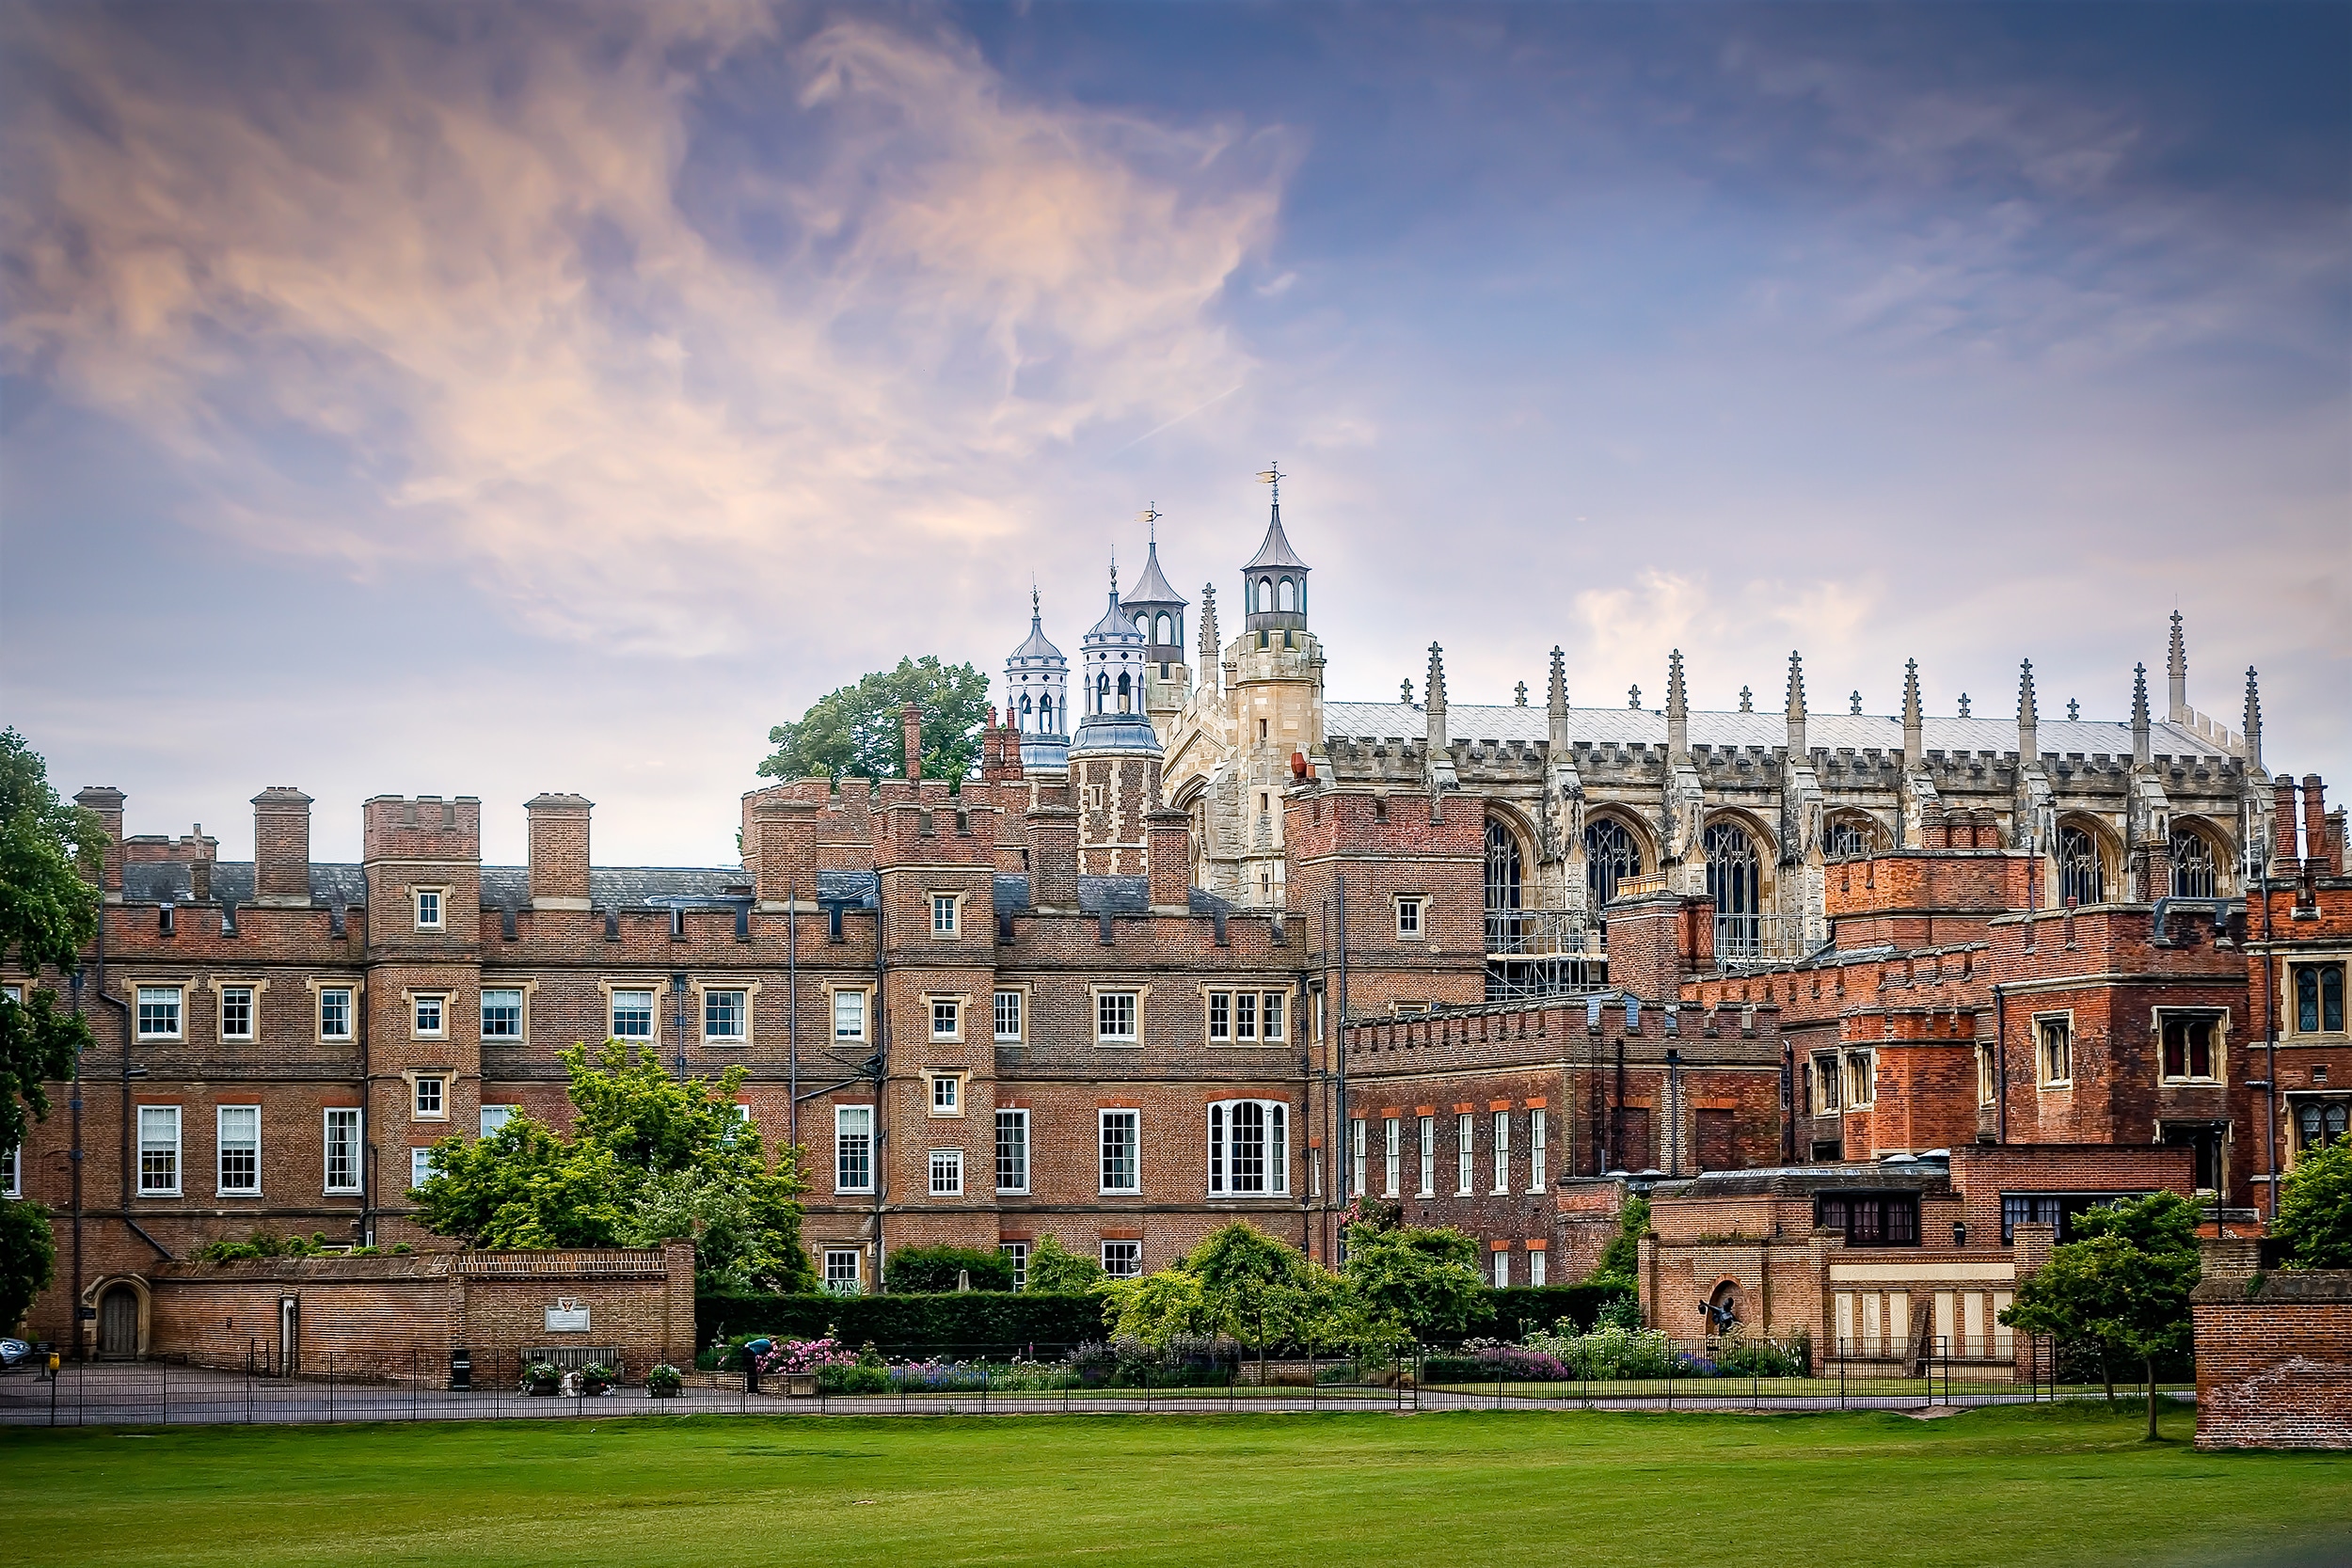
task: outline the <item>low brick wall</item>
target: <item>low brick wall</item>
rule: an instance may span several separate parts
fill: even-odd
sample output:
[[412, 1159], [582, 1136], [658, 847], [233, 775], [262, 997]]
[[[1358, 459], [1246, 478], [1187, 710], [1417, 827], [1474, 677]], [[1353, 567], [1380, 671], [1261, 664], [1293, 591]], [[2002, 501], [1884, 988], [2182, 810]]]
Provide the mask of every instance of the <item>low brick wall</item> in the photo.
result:
[[[464, 1347], [483, 1369], [512, 1362], [524, 1348], [572, 1343], [619, 1349], [624, 1371], [634, 1377], [660, 1361], [691, 1367], [694, 1350], [693, 1249], [677, 1241], [660, 1249], [285, 1259], [163, 1264], [144, 1279], [151, 1300], [149, 1351], [205, 1365], [275, 1372], [438, 1382], [447, 1378], [452, 1352]], [[549, 1333], [547, 1314], [564, 1301], [588, 1313], [585, 1332]], [[292, 1354], [280, 1343], [283, 1302], [294, 1301]]]
[[2352, 1272], [2216, 1272], [2217, 1249], [2208, 1243], [2206, 1277], [2192, 1296], [2198, 1393], [2196, 1446], [2201, 1449], [2254, 1448], [2352, 1449]]

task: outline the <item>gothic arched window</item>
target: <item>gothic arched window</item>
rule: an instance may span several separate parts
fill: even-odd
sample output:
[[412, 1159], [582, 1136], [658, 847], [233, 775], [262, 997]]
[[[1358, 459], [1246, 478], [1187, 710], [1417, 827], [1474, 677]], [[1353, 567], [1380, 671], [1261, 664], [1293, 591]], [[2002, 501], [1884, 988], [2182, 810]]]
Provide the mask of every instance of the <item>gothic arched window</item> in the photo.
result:
[[1172, 626], [1171, 619], [1166, 612], [1156, 615], [1154, 622], [1153, 641], [1164, 647], [1172, 641], [1171, 633]]
[[1707, 889], [1714, 903], [1717, 950], [1735, 956], [1752, 955], [1759, 951], [1761, 935], [1759, 865], [1755, 842], [1746, 831], [1733, 822], [1718, 822], [1708, 825], [1701, 838], [1707, 864]]
[[1094, 711], [1099, 712], [1106, 711], [1110, 693], [1110, 682], [1107, 673], [1098, 675], [1098, 680]]
[[2218, 895], [2216, 861], [2210, 841], [2201, 834], [2190, 830], [2177, 830], [2170, 836], [2170, 852], [2172, 863], [2171, 895], [2182, 897], [2213, 897]]
[[1824, 848], [1830, 858], [1850, 858], [1868, 855], [1882, 847], [1882, 839], [1874, 823], [1855, 817], [1839, 817], [1829, 822], [1826, 828]]
[[2104, 901], [2104, 869], [2098, 843], [2091, 833], [2078, 827], [2061, 826], [2058, 835], [2058, 851], [2060, 902], [2071, 900], [2079, 906], [2090, 906]]
[[1274, 607], [1273, 587], [1271, 578], [1262, 578], [1259, 582], [1255, 609], [1261, 612], [1272, 610]]
[[1279, 609], [1283, 611], [1293, 611], [1295, 608], [1295, 586], [1292, 578], [1285, 577], [1279, 581]]
[[1039, 707], [1039, 734], [1057, 734], [1054, 721], [1054, 703], [1050, 695], [1040, 699]]
[[1032, 698], [1025, 693], [1021, 699], [1018, 728], [1025, 733], [1031, 731], [1032, 712]]
[[1518, 933], [1515, 912], [1521, 908], [1522, 889], [1521, 857], [1517, 837], [1502, 821], [1490, 817], [1486, 824], [1485, 907], [1488, 952], [1508, 951], [1508, 940]]
[[1121, 713], [1132, 712], [1131, 689], [1131, 677], [1127, 673], [1121, 673], [1119, 677], [1117, 686], [1118, 697], [1118, 711]]
[[1597, 912], [1616, 896], [1621, 880], [1642, 874], [1639, 845], [1629, 828], [1611, 816], [1588, 818], [1583, 836], [1587, 861], [1587, 877], [1590, 910]]

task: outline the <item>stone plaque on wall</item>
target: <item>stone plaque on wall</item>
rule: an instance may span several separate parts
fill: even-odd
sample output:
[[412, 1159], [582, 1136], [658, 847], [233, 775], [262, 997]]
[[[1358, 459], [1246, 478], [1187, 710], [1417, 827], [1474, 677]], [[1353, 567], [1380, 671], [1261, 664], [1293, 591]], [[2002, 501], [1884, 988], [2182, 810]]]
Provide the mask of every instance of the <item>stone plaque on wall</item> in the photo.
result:
[[559, 1298], [558, 1302], [545, 1309], [545, 1327], [548, 1333], [587, 1333], [591, 1331], [591, 1310], [574, 1298]]

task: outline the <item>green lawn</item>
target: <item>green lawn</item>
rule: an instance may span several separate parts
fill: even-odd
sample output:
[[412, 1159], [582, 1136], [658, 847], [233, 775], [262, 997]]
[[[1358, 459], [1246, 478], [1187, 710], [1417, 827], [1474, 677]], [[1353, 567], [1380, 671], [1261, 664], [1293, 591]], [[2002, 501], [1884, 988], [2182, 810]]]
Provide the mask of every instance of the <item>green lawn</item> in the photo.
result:
[[2166, 1443], [2143, 1444], [2137, 1412], [2042, 1406], [1993, 1409], [1927, 1422], [1889, 1414], [1757, 1417], [1565, 1413], [896, 1419], [717, 1418], [114, 1432], [0, 1430], [0, 1491], [12, 1565], [414, 1563], [679, 1564], [1015, 1562], [1086, 1556], [1158, 1563], [1576, 1563], [1581, 1568], [1870, 1564], [2320, 1563], [2352, 1556], [2352, 1463], [2342, 1457], [2194, 1452], [2187, 1412], [2166, 1415]]

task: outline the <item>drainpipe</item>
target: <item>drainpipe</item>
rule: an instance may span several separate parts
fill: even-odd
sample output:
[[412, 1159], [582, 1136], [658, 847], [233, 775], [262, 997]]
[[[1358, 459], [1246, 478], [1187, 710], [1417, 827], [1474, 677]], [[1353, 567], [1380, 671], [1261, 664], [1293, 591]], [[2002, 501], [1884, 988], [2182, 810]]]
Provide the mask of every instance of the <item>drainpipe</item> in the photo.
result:
[[2266, 1037], [2265, 1136], [2267, 1177], [2266, 1226], [2275, 1223], [2279, 1194], [2278, 1129], [2279, 1120], [2275, 979], [2275, 955], [2272, 949], [2273, 930], [2268, 891], [2267, 859], [2257, 861], [2256, 879], [2263, 901], [2265, 1034]]
[[[119, 1010], [123, 1043], [120, 1072], [120, 1089], [122, 1122], [120, 1132], [120, 1214], [127, 1227], [167, 1261], [173, 1260], [172, 1253], [140, 1226], [133, 1213], [132, 1053], [135, 1040], [134, 1015], [131, 1006], [104, 991], [104, 949], [106, 923], [103, 907], [97, 935], [98, 1000]], [[74, 1306], [77, 1314], [80, 1308], [78, 1296]], [[75, 1323], [78, 1339], [79, 1319]]]
[[876, 1106], [876, 1145], [874, 1210], [874, 1249], [877, 1290], [882, 1286], [886, 1264], [884, 1246], [884, 1215], [887, 1188], [887, 1164], [886, 1085], [888, 1073], [889, 1013], [886, 1004], [885, 910], [879, 875], [876, 879], [875, 976], [876, 1049], [872, 1069]]
[[[1335, 1209], [1343, 1208], [1349, 1197], [1345, 1185], [1350, 1150], [1347, 1141], [1346, 1029], [1349, 1015], [1347, 996], [1347, 929], [1345, 916], [1345, 888], [1343, 872], [1335, 878], [1336, 922], [1338, 928], [1338, 1024], [1334, 1037], [1334, 1075], [1336, 1109], [1332, 1128], [1335, 1180], [1330, 1200]], [[1330, 1251], [1335, 1259], [1342, 1249], [1336, 1223]]]
[[[371, 1244], [373, 1226], [374, 1167], [373, 1151], [375, 1130], [373, 1126], [371, 1012], [364, 989], [356, 1001], [359, 1083], [361, 1093], [361, 1177], [359, 1234], [362, 1244]], [[444, 1033], [448, 1028], [448, 1019], [444, 1017]]]
[[2005, 1016], [2006, 993], [2002, 983], [1995, 982], [1992, 988], [1995, 1006], [1996, 1144], [2006, 1145], [2008, 1089], [2008, 1065]]
[[[788, 888], [787, 915], [787, 1076], [788, 1082], [787, 1141], [793, 1148], [796, 1167], [800, 1162], [798, 1129], [799, 1094], [799, 1071], [797, 1021], [797, 881]], [[809, 1179], [804, 1169], [801, 1175], [804, 1181]]]

